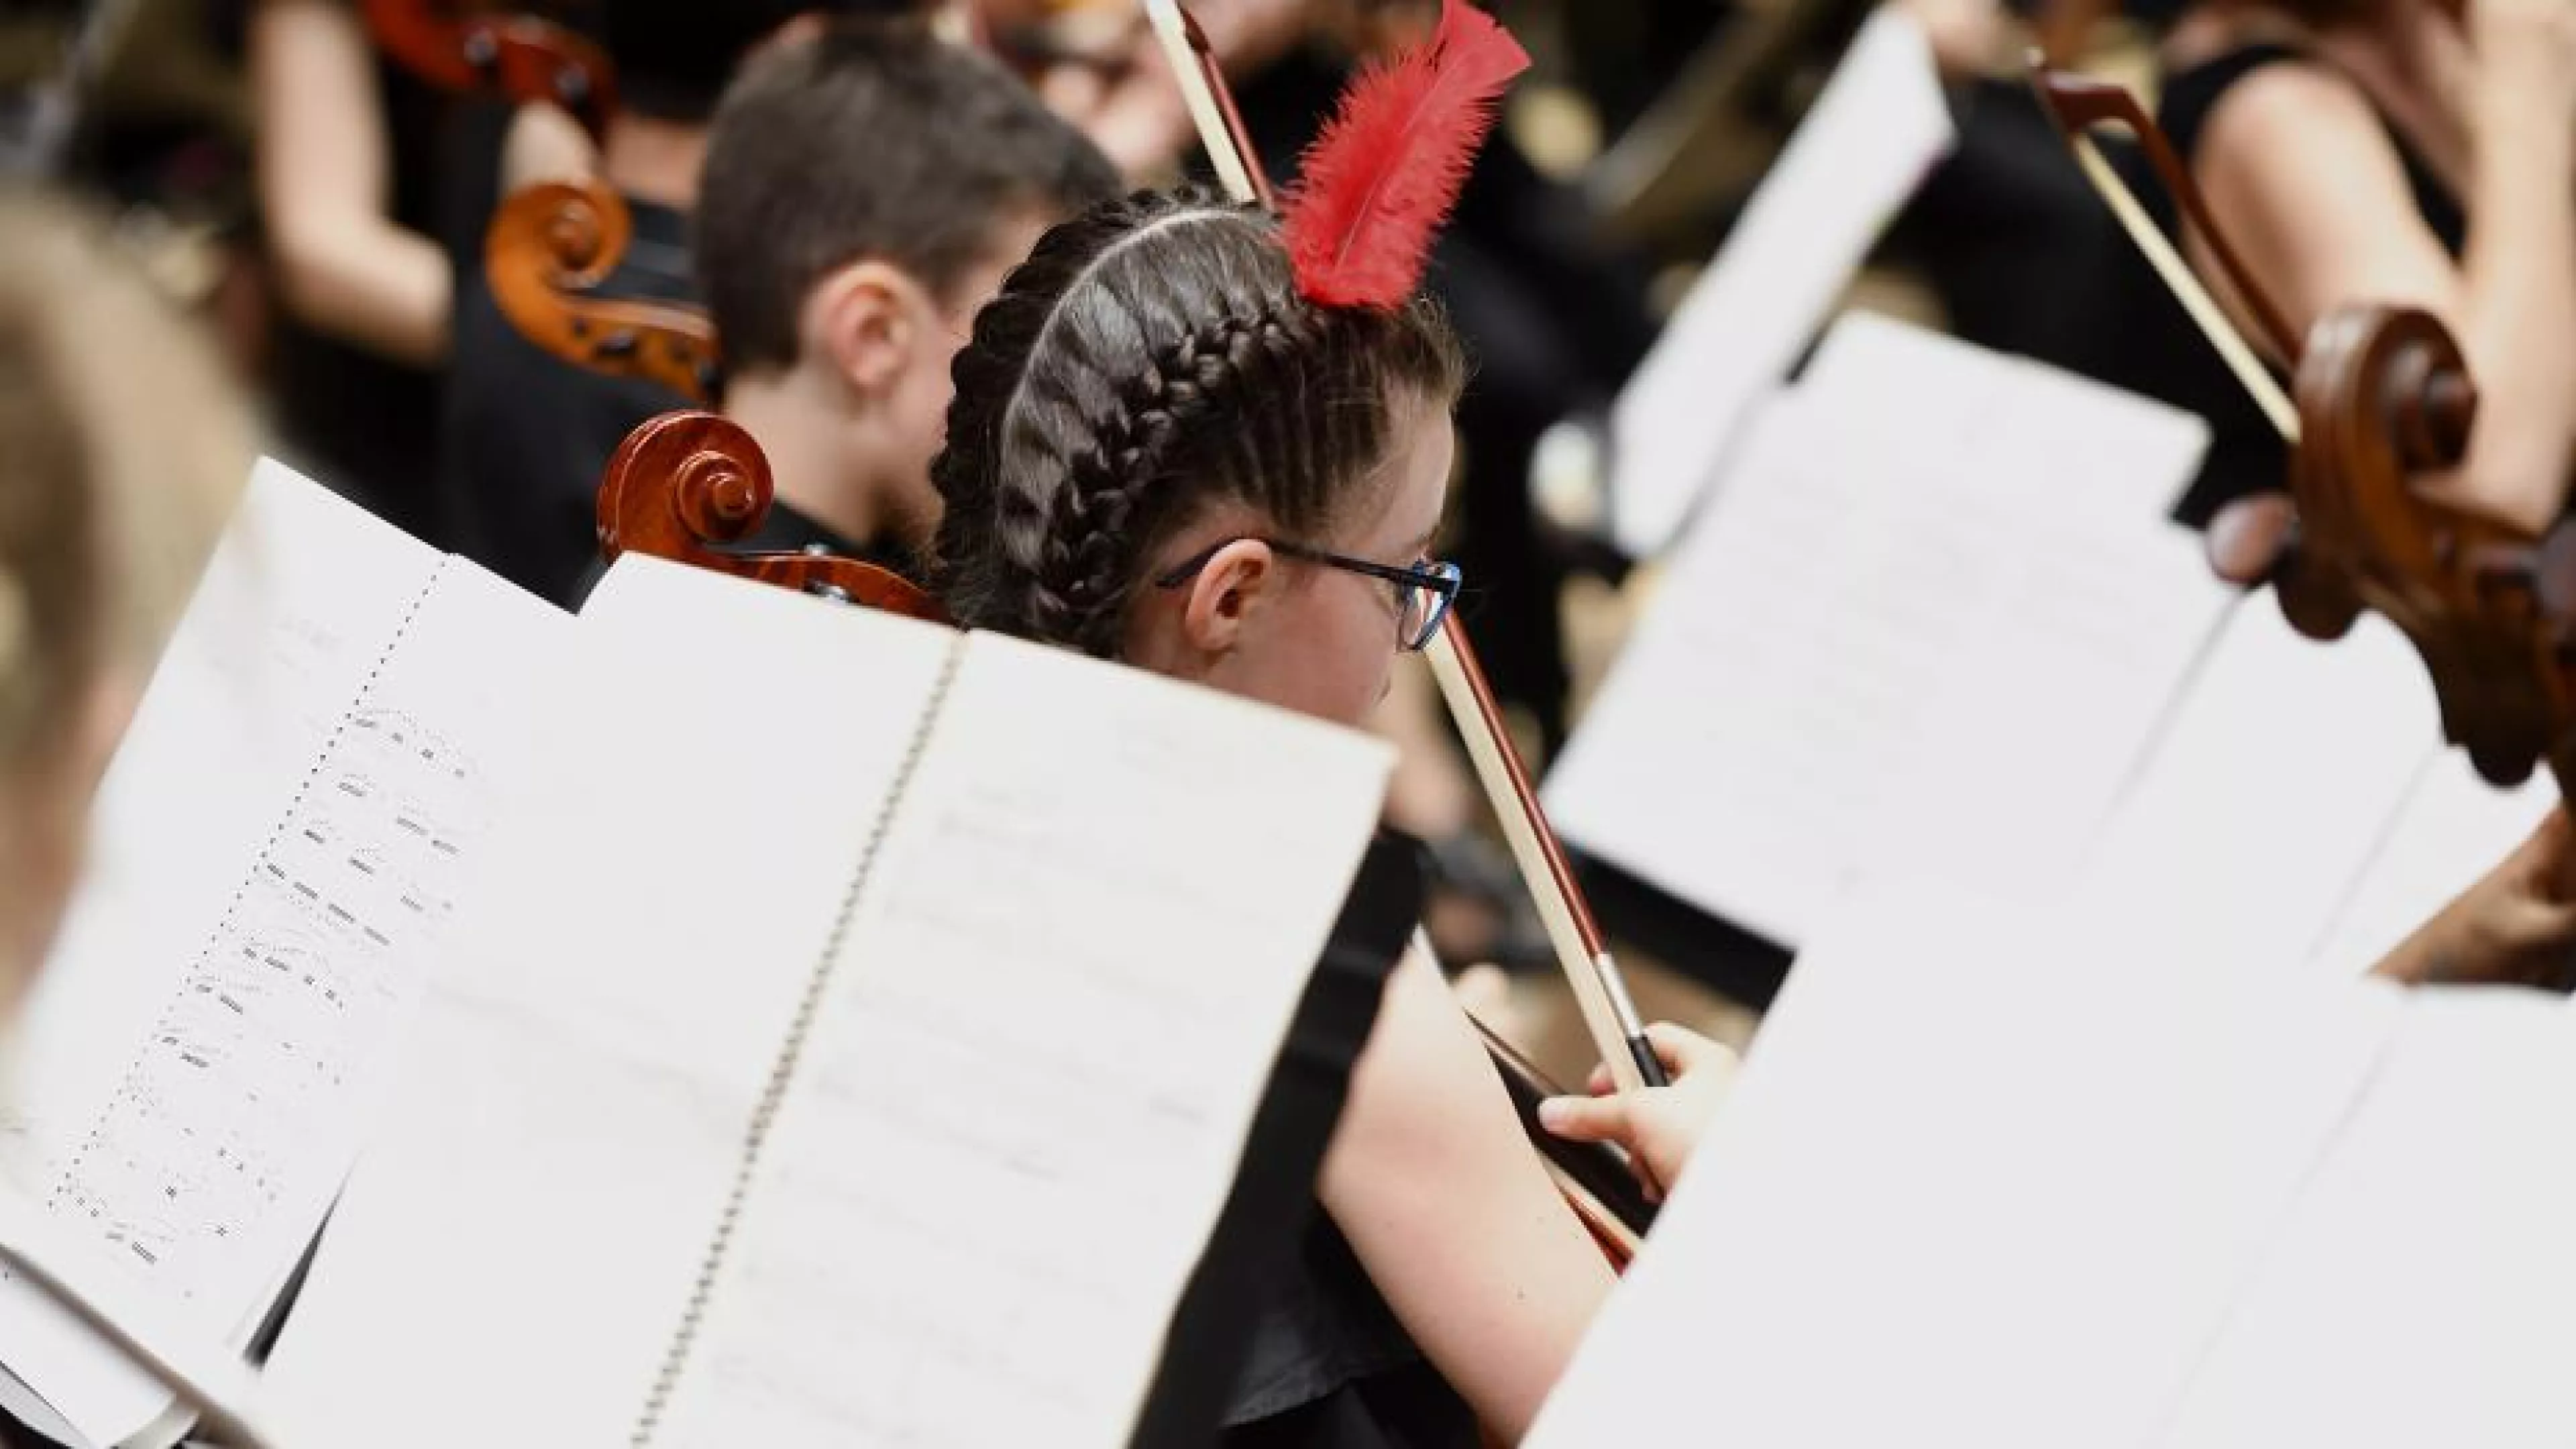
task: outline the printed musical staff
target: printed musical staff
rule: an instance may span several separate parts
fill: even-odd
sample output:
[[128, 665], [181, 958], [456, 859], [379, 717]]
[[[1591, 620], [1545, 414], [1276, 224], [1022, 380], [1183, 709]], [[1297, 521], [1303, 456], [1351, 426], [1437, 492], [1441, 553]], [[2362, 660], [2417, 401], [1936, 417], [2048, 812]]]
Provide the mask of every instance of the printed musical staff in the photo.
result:
[[227, 1240], [253, 1231], [280, 1203], [295, 1146], [354, 1111], [349, 1088], [381, 1050], [417, 991], [422, 961], [453, 914], [455, 890], [481, 820], [480, 775], [471, 755], [403, 709], [370, 700], [348, 715], [283, 823], [250, 870], [228, 914], [126, 1074], [121, 1091], [50, 1190], [49, 1206], [89, 1221], [125, 1264], [190, 1299]]

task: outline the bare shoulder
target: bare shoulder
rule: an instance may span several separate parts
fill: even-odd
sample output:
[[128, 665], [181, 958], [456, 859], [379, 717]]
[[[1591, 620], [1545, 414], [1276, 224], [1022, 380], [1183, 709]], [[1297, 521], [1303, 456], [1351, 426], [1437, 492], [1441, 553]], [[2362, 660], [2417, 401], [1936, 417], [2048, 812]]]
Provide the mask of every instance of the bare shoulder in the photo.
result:
[[2393, 155], [2385, 127], [2357, 84], [2322, 63], [2289, 58], [2261, 66], [2231, 85], [2210, 110], [2197, 160], [2199, 168], [2242, 167], [2283, 170], [2306, 166], [2317, 156], [2361, 151]]

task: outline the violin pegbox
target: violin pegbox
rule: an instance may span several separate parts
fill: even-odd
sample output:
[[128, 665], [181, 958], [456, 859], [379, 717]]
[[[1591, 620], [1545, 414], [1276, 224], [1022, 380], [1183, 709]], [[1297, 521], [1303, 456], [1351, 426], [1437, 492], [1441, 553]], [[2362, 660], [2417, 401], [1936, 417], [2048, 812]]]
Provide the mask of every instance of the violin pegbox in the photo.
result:
[[2519, 784], [2541, 760], [2576, 764], [2566, 745], [2576, 734], [2576, 690], [2568, 666], [2576, 618], [2544, 599], [2543, 547], [2511, 527], [2428, 497], [2420, 478], [2456, 466], [2465, 455], [2478, 400], [2459, 346], [2439, 319], [2417, 309], [2357, 304], [2328, 315], [2311, 331], [2294, 381], [2302, 441], [2292, 460], [2291, 484], [2298, 512], [2298, 543], [2278, 587], [2286, 617], [2310, 637], [2336, 638], [2361, 606], [2383, 613], [2409, 637], [2432, 675], [2447, 739], [2463, 748], [2483, 777], [2499, 785]]

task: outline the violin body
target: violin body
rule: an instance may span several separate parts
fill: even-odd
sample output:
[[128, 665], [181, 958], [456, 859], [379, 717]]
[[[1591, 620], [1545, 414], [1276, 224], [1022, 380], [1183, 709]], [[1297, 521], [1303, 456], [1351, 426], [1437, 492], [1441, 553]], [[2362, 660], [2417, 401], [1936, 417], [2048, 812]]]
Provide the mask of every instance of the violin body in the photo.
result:
[[505, 198], [486, 237], [486, 273], [496, 305], [523, 336], [555, 357], [596, 373], [647, 380], [693, 402], [710, 402], [718, 389], [718, 350], [711, 323], [701, 310], [683, 304], [599, 296], [596, 291], [618, 267], [632, 238], [633, 218], [623, 199], [605, 182], [587, 179], [531, 185]]
[[448, 0], [365, 0], [365, 17], [378, 45], [402, 67], [434, 87], [454, 94], [495, 96], [518, 103], [551, 102], [571, 112], [596, 138], [615, 109], [614, 67], [601, 47], [572, 29], [549, 19]]

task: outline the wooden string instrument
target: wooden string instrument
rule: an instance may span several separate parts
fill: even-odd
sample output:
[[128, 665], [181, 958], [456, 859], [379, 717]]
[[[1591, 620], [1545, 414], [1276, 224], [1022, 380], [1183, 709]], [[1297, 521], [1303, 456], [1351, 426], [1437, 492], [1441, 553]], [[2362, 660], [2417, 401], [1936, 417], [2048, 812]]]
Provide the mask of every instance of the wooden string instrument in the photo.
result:
[[453, 0], [365, 0], [365, 18], [378, 46], [406, 70], [436, 88], [453, 94], [493, 96], [518, 103], [550, 102], [564, 107], [597, 138], [615, 108], [614, 68], [598, 44], [552, 19]]
[[[1424, 653], [1535, 901], [1591, 1037], [1621, 1091], [1669, 1082], [1649, 1043], [1624, 981], [1536, 794], [1461, 620], [1453, 609]], [[1275, 209], [1276, 199], [1206, 36], [1175, 0], [1147, 0], [1147, 12], [1183, 91], [1209, 160], [1234, 199]]]
[[[2224, 548], [2228, 529], [2245, 533], [2264, 559], [2285, 617], [2300, 633], [2323, 641], [2341, 637], [2366, 608], [2394, 622], [2421, 655], [2436, 688], [2444, 733], [2494, 785], [2517, 785], [2545, 760], [2566, 792], [2576, 786], [2576, 535], [2563, 523], [2543, 539], [2424, 494], [2414, 479], [2456, 465], [2465, 454], [2477, 400], [2461, 349], [2438, 318], [2417, 309], [2358, 303], [2337, 308], [2300, 337], [2223, 237], [2182, 161], [2154, 123], [2124, 90], [2033, 63], [2033, 86], [2096, 186], [2159, 273], [2293, 449], [2286, 494], [2240, 504], [2212, 536]], [[2129, 128], [2294, 380], [2285, 395], [2139, 203], [2102, 159], [2088, 133], [2103, 124]]]
[[539, 182], [505, 198], [487, 233], [485, 261], [488, 283], [497, 306], [523, 336], [555, 357], [594, 372], [650, 381], [692, 402], [711, 402], [719, 387], [719, 356], [712, 327], [702, 310], [683, 304], [601, 296], [598, 290], [626, 255], [633, 231], [630, 210], [615, 190], [601, 180]]
[[[757, 529], [772, 500], [771, 468], [755, 440], [739, 425], [708, 412], [670, 413], [644, 422], [623, 442], [604, 474], [598, 504], [599, 536], [605, 558], [634, 551], [930, 621], [945, 622], [944, 610], [926, 590], [882, 567], [820, 553], [745, 553], [728, 546]], [[1565, 1142], [1538, 1126], [1537, 1103], [1562, 1092], [1504, 1040], [1477, 1024], [1526, 1130], [1566, 1200], [1614, 1265], [1625, 1266], [1652, 1222], [1656, 1205], [1640, 1189], [1626, 1155], [1613, 1148]]]

